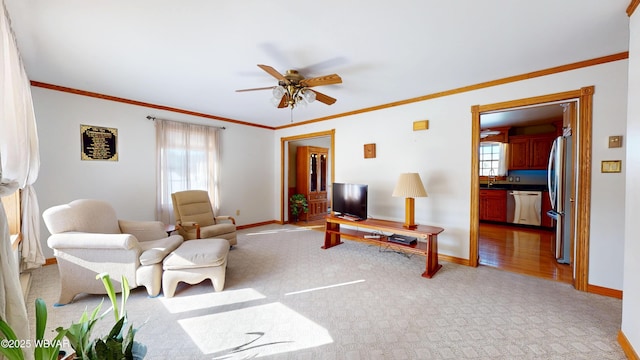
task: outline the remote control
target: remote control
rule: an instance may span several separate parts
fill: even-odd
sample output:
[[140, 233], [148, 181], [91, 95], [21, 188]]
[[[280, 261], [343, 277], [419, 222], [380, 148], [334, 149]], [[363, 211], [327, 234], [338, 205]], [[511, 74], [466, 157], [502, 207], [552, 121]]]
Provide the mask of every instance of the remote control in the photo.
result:
[[364, 238], [377, 239], [381, 238], [380, 237], [380, 235], [364, 235]]

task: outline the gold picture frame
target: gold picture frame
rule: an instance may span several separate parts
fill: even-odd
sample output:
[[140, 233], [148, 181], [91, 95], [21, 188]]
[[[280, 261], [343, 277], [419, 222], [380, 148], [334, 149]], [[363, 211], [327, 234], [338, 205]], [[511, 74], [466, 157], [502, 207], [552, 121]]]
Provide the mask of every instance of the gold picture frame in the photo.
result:
[[604, 173], [620, 173], [621, 171], [621, 160], [607, 160], [601, 162], [601, 172]]

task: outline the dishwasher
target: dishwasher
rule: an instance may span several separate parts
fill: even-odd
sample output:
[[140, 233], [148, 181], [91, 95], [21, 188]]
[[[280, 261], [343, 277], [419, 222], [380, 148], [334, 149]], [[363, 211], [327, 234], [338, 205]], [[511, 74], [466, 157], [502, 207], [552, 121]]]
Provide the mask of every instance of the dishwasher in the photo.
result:
[[507, 222], [517, 224], [521, 224], [539, 226], [541, 225], [541, 203], [542, 191], [518, 191], [514, 190], [507, 193]]

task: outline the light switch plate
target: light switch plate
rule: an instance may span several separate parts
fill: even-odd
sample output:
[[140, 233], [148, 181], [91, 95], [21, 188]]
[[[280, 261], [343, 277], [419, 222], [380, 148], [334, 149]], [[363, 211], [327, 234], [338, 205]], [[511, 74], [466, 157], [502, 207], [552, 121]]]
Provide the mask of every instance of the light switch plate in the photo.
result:
[[620, 135], [618, 136], [609, 136], [609, 143], [608, 147], [611, 148], [617, 148], [622, 147], [622, 138], [624, 138]]

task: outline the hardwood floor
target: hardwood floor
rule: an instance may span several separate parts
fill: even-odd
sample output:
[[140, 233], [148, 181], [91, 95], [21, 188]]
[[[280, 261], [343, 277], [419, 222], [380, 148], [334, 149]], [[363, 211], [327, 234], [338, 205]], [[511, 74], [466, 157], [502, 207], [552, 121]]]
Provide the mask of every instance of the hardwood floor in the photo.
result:
[[557, 263], [553, 250], [555, 233], [552, 231], [486, 223], [481, 222], [479, 229], [479, 248], [480, 264], [505, 270], [563, 282], [572, 284], [572, 271], [570, 265]]
[[[481, 222], [479, 228], [479, 253], [481, 265], [494, 267], [504, 270], [572, 284], [572, 271], [570, 265], [560, 264], [556, 261], [553, 250], [555, 233], [550, 230], [542, 230], [520, 227], [487, 223]], [[302, 221], [292, 224], [297, 226], [306, 227], [319, 231], [324, 231], [325, 219], [313, 221]]]

